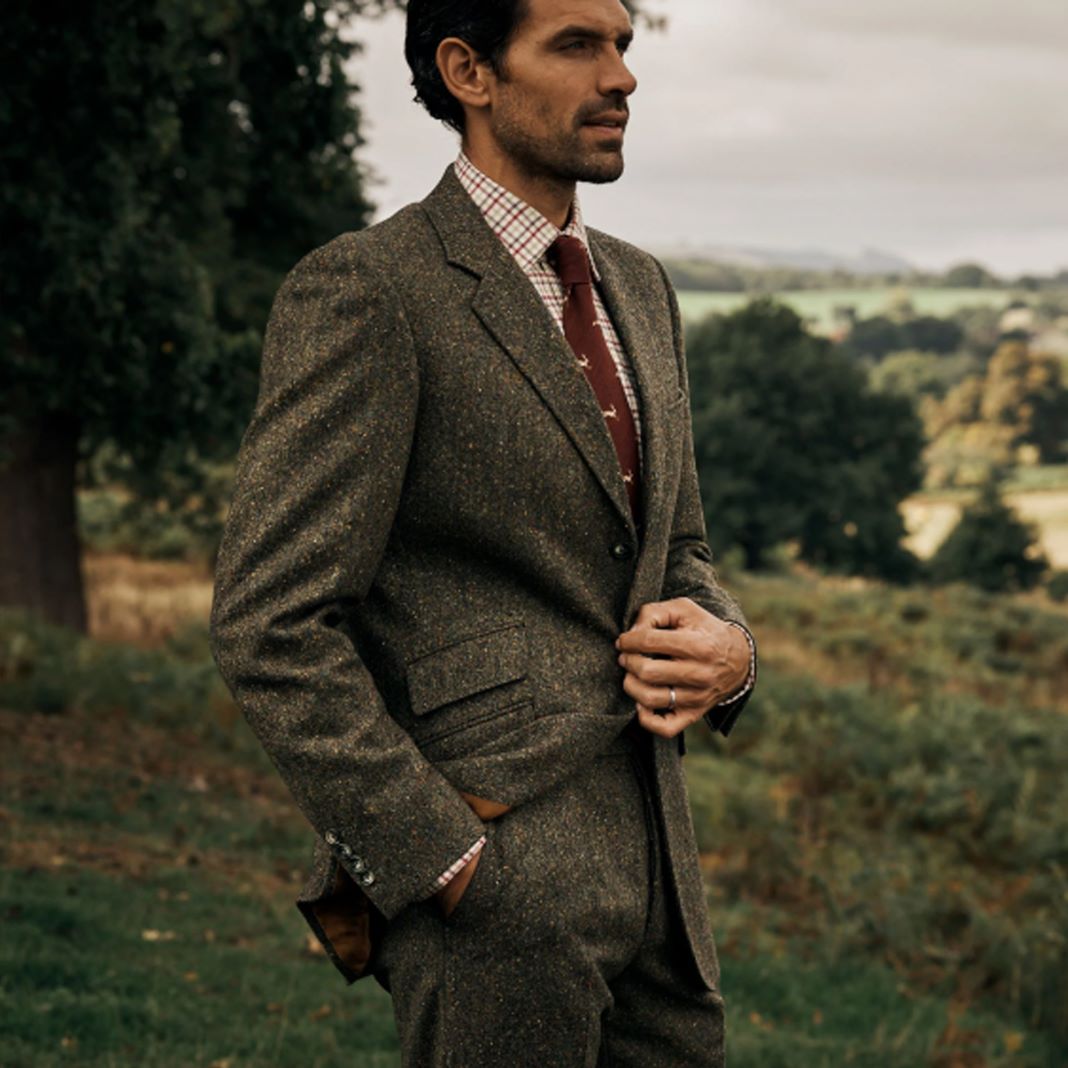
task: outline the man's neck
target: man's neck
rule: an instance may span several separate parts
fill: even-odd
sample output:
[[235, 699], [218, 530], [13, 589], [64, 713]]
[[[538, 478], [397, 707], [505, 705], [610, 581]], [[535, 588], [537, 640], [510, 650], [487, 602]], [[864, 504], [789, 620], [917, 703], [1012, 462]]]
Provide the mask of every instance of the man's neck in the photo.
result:
[[463, 150], [468, 159], [484, 174], [533, 207], [560, 229], [564, 229], [569, 220], [575, 195], [575, 182], [563, 181], [546, 176], [532, 175], [520, 168], [512, 158], [498, 151], [464, 141]]

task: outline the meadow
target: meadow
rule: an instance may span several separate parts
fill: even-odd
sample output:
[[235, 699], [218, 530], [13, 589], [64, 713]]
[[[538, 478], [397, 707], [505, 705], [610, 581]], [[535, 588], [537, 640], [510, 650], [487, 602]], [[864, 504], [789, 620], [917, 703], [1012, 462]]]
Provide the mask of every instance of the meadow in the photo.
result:
[[[738, 1068], [1059, 1066], [1068, 1063], [1068, 788], [1068, 613], [1037, 598], [993, 597], [962, 589], [900, 590], [796, 572], [765, 576], [729, 575], [762, 643], [760, 689], [729, 741], [693, 730], [686, 766], [730, 1018], [730, 1063]], [[378, 1068], [398, 1064], [389, 1001], [372, 979], [347, 988], [310, 940], [292, 903], [309, 855], [308, 830], [220, 683], [210, 660], [201, 604], [210, 580], [202, 568], [90, 553], [87, 564], [96, 636], [81, 640], [10, 614], [0, 618], [0, 739], [3, 947], [0, 951], [0, 1062], [9, 1068], [33, 1065]], [[156, 620], [145, 633], [131, 590], [156, 589]]]

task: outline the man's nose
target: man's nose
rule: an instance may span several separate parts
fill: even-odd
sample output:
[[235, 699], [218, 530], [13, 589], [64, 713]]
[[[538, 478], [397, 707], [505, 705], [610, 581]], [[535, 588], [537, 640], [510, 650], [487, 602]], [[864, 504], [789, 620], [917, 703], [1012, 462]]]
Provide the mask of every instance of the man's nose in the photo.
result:
[[613, 50], [614, 60], [610, 60], [603, 71], [600, 88], [603, 95], [607, 96], [613, 93], [620, 93], [627, 97], [637, 89], [637, 80], [626, 64], [623, 56]]

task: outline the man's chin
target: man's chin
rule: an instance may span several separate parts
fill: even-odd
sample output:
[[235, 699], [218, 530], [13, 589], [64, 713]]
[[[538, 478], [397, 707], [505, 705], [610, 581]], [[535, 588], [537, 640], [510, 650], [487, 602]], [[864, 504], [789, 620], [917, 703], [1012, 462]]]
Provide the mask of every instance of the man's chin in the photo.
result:
[[624, 165], [621, 157], [611, 167], [605, 166], [587, 169], [578, 180], [592, 184], [607, 184], [617, 180], [623, 175]]
[[624, 162], [622, 152], [617, 149], [600, 153], [595, 157], [588, 157], [582, 160], [575, 169], [574, 180], [595, 184], [604, 184], [616, 181], [622, 174], [624, 170]]

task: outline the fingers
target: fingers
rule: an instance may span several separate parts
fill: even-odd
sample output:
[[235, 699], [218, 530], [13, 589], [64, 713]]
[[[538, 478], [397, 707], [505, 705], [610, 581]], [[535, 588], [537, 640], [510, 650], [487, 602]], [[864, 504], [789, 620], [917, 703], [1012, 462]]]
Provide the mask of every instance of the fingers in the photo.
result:
[[[641, 681], [631, 674], [627, 674], [623, 681], [623, 690], [638, 703], [650, 708], [667, 708], [671, 701], [669, 688], [652, 686]], [[678, 704], [678, 694], [676, 689], [676, 708]]]
[[675, 694], [674, 711], [687, 711], [706, 708], [708, 703], [706, 691], [676, 686], [653, 686], [642, 682], [629, 673], [623, 680], [623, 689], [637, 704], [662, 712], [672, 706], [671, 693], [673, 688]]
[[666, 601], [645, 603], [640, 609], [632, 627], [672, 628], [679, 627], [696, 617], [694, 613], [702, 611], [690, 598], [677, 598]]
[[637, 626], [621, 634], [615, 646], [622, 651], [662, 655], [677, 657], [692, 657], [697, 653], [701, 640], [701, 632], [687, 629], [660, 629]]
[[679, 710], [673, 713], [657, 713], [639, 702], [637, 709], [640, 725], [651, 733], [667, 738], [675, 737], [700, 718], [700, 712], [686, 712]]
[[706, 663], [695, 658], [677, 659], [657, 659], [634, 653], [624, 653], [617, 657], [618, 664], [640, 681], [655, 686], [678, 686], [702, 689], [711, 687], [716, 681], [715, 671]]

